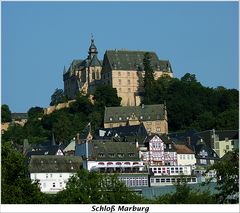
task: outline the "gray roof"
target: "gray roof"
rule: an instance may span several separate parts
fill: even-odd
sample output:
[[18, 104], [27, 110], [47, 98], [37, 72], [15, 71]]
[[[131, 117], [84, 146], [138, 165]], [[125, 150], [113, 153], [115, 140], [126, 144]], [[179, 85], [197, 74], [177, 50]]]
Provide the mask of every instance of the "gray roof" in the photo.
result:
[[122, 161], [138, 161], [139, 159], [138, 149], [136, 148], [136, 144], [134, 143], [111, 142], [110, 142], [92, 142], [94, 143], [89, 143], [89, 147], [91, 155], [91, 158], [94, 158], [95, 160], [102, 161], [111, 161], [115, 160]]
[[28, 118], [28, 114], [26, 113], [11, 113], [12, 120], [13, 119], [27, 119]]
[[90, 63], [90, 66], [102, 66], [101, 62], [102, 61], [98, 60], [97, 55], [94, 55]]
[[71, 173], [76, 172], [79, 170], [82, 163], [82, 159], [81, 157], [73, 156], [32, 156], [30, 161], [29, 168], [30, 173], [60, 173], [58, 172], [65, 173]]
[[105, 123], [120, 122], [127, 122], [130, 117], [136, 116], [138, 120], [145, 121], [164, 120], [165, 116], [165, 108], [164, 104], [161, 104], [157, 105], [152, 105], [136, 106], [115, 107], [107, 107], [105, 108], [104, 121]]
[[[139, 71], [143, 70], [143, 62], [144, 54], [148, 51], [139, 51], [119, 50], [108, 50], [105, 52], [104, 59], [105, 61], [102, 63], [109, 63], [110, 66], [112, 70], [139, 70]], [[164, 71], [168, 72], [172, 72], [171, 66], [169, 61], [167, 60], [159, 60], [158, 57], [155, 52], [149, 52], [151, 57], [151, 63], [154, 70]]]

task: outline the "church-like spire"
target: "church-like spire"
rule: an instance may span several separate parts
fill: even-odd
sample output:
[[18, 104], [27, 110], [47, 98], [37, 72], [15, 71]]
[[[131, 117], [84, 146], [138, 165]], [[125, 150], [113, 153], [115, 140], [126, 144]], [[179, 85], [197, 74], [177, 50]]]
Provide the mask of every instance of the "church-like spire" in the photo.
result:
[[96, 47], [94, 41], [93, 35], [91, 33], [91, 44], [89, 48], [89, 53], [88, 51], [90, 60], [92, 59], [95, 54], [96, 56], [98, 52]]
[[67, 73], [66, 72], [66, 67], [64, 65], [63, 74]]

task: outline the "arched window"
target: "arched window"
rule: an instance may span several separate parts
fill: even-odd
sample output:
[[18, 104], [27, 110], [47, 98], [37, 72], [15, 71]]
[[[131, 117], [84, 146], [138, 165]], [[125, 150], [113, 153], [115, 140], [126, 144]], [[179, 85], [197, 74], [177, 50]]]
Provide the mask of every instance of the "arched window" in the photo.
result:
[[95, 71], [92, 71], [92, 79], [95, 80]]

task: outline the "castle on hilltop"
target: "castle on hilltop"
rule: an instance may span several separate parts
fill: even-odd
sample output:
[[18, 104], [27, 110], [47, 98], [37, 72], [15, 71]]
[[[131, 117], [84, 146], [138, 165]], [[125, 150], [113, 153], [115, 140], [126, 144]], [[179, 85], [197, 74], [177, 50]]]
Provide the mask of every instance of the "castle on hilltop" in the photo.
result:
[[[148, 51], [110, 50], [106, 50], [103, 61], [98, 59], [98, 52], [93, 38], [92, 37], [88, 53], [88, 57], [83, 60], [79, 59], [73, 60], [68, 69], [64, 68], [63, 76], [64, 86], [64, 92], [68, 99], [75, 99], [77, 94], [80, 92], [89, 93], [89, 94], [93, 93], [97, 85], [104, 84], [110, 85], [114, 88], [116, 88], [118, 96], [122, 98], [121, 106], [137, 106], [141, 103], [143, 91], [143, 81], [144, 75], [143, 62], [144, 54]], [[167, 75], [173, 78], [173, 74], [170, 62], [167, 60], [160, 60], [155, 52], [149, 52], [151, 56], [151, 62], [155, 75], [155, 79], [157, 79], [163, 75]]]

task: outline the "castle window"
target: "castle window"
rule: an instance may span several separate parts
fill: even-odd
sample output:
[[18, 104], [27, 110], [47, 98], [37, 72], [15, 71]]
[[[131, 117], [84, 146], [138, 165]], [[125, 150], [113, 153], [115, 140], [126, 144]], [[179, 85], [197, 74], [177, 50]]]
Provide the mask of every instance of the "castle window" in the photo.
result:
[[123, 89], [119, 88], [119, 92], [123, 91], [121, 90]]
[[121, 85], [121, 79], [118, 80], [119, 85]]
[[118, 76], [121, 76], [121, 72], [118, 72]]
[[128, 84], [129, 86], [131, 82], [129, 81], [131, 80], [128, 80]]
[[132, 89], [128, 88], [128, 92], [131, 92], [131, 90]]
[[156, 128], [156, 132], [160, 132], [160, 128]]
[[95, 72], [93, 70], [92, 75], [92, 79], [95, 80]]
[[127, 73], [128, 77], [130, 76], [130, 72]]

